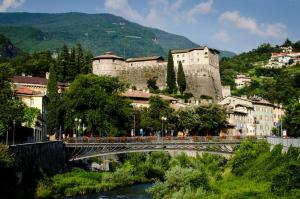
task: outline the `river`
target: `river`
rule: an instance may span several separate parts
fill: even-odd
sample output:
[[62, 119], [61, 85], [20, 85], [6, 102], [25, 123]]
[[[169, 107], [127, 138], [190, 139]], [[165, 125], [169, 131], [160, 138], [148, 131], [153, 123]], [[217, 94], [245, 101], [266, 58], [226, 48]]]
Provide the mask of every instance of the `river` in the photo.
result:
[[88, 195], [84, 196], [68, 197], [65, 199], [152, 199], [151, 195], [147, 193], [146, 194], [146, 189], [152, 186], [154, 184], [150, 183], [148, 184], [143, 184], [135, 185], [128, 187], [119, 188], [112, 191], [110, 191], [102, 193]]

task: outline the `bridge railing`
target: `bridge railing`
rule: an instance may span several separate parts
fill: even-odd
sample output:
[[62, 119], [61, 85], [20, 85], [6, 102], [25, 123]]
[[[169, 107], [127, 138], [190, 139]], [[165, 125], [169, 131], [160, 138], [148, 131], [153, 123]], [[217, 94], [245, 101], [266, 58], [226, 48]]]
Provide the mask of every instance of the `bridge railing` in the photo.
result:
[[267, 137], [268, 144], [269, 143], [273, 145], [281, 144], [282, 145], [285, 147], [289, 147], [291, 146], [300, 148], [300, 138], [290, 138], [274, 137]]
[[127, 143], [148, 142], [210, 142], [231, 141], [238, 141], [245, 138], [243, 138], [235, 136], [228, 136], [224, 137], [216, 136], [199, 136], [185, 137], [167, 136], [163, 137], [153, 136], [137, 136], [133, 137], [88, 137], [68, 138], [64, 140], [64, 141], [68, 143]]

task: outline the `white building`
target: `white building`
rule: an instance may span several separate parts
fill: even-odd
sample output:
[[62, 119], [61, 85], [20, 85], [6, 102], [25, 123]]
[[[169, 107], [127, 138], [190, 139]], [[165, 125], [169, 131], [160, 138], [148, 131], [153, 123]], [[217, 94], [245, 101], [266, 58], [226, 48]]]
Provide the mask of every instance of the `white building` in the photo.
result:
[[238, 74], [236, 77], [235, 82], [237, 89], [240, 89], [246, 86], [250, 85], [251, 81], [251, 78], [244, 74]]
[[231, 126], [234, 126], [234, 131], [229, 133], [235, 135], [239, 133], [245, 136], [270, 136], [272, 133], [272, 129], [275, 125], [275, 121], [277, 123], [284, 114], [284, 110], [283, 110], [282, 106], [272, 104], [269, 102], [260, 98], [256, 97], [249, 99], [245, 97], [228, 96], [219, 103], [225, 107], [228, 111], [228, 121]]

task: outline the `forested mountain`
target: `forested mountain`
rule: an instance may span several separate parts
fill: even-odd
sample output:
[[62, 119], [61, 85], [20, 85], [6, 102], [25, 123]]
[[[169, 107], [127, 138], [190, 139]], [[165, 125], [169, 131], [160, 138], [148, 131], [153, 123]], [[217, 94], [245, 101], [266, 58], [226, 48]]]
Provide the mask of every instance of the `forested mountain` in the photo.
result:
[[[58, 50], [64, 43], [70, 46], [81, 43], [84, 48], [89, 49], [96, 55], [100, 54], [106, 51], [112, 51], [118, 54], [126, 57], [160, 55], [166, 56], [168, 49], [189, 48], [195, 47], [199, 45], [192, 42], [185, 37], [169, 33], [156, 29], [145, 27], [127, 20], [123, 18], [109, 14], [95, 14], [73, 13], [48, 14], [40, 13], [0, 13], [0, 34], [3, 34], [10, 39], [13, 43], [26, 52], [32, 52], [46, 50]], [[226, 52], [224, 55], [231, 56], [235, 54]]]
[[18, 55], [19, 53], [20, 55], [20, 50], [15, 47], [12, 43], [11, 41], [1, 34], [0, 35], [0, 60], [5, 59], [12, 58]]

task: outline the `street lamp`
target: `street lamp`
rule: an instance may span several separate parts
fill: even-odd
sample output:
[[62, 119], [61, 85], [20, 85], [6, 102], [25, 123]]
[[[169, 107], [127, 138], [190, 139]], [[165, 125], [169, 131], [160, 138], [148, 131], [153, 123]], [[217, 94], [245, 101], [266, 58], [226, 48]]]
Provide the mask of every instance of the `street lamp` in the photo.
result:
[[81, 121], [82, 121], [79, 117], [78, 122], [79, 120], [78, 130], [79, 136], [81, 134], [81, 130], [80, 132], [81, 128]]
[[77, 117], [74, 119], [75, 123], [75, 133], [77, 139], [78, 136], [77, 129], [77, 125], [78, 119]]
[[161, 117], [162, 123], [162, 138], [164, 135], [164, 121], [168, 120], [167, 119], [167, 117]]
[[14, 141], [15, 137], [15, 128], [16, 120], [14, 118], [13, 123], [13, 145], [15, 145], [15, 141], [14, 143], [15, 139]]

